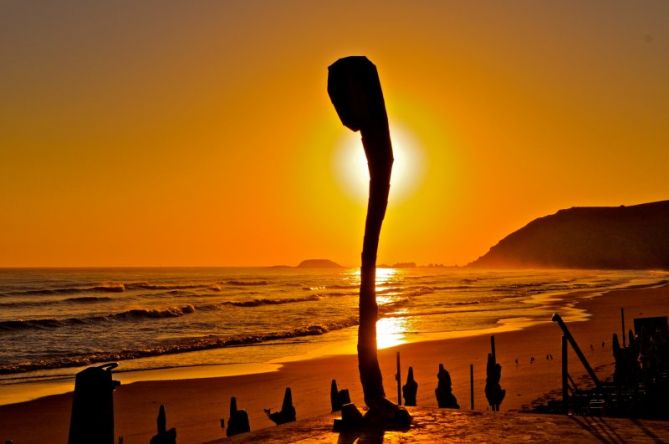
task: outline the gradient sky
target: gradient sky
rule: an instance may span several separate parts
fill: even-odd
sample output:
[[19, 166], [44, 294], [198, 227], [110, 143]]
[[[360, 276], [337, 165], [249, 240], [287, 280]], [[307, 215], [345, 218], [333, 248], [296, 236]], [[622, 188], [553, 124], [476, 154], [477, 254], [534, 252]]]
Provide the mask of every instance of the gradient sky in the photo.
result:
[[365, 211], [364, 193], [351, 193], [345, 153], [353, 135], [341, 125], [326, 93], [327, 66], [341, 56], [365, 54], [378, 66], [393, 131], [400, 131], [412, 143], [404, 147], [405, 161], [415, 165], [401, 184], [394, 184], [379, 251], [380, 262], [408, 261], [465, 264], [487, 251], [500, 238], [535, 218], [569, 206], [632, 204], [669, 198], [669, 2], [632, 1], [320, 2], [308, 1], [114, 2], [5, 0], [0, 7], [0, 266], [272, 265], [296, 263], [305, 258], [326, 257], [350, 266], [358, 263]]

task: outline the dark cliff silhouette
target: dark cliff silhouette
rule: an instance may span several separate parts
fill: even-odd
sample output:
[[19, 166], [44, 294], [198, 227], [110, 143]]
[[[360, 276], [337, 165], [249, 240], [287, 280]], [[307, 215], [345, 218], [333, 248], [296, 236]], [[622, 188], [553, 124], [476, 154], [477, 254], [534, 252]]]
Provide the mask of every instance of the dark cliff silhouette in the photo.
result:
[[669, 200], [632, 206], [608, 207], [577, 207], [558, 211], [554, 214], [536, 219], [524, 227], [504, 238], [486, 254], [469, 265], [484, 268], [514, 268], [535, 267], [617, 269], [669, 269]]
[[376, 339], [376, 324], [378, 312], [375, 284], [377, 253], [381, 229], [387, 206], [392, 168], [394, 161], [388, 121], [383, 94], [376, 66], [364, 56], [341, 58], [329, 67], [328, 84], [328, 94], [343, 125], [354, 131], [360, 131], [370, 174], [369, 195], [362, 252], [361, 279], [359, 302], [358, 361], [365, 402], [370, 409], [364, 418], [371, 423], [383, 424], [398, 423], [407, 424], [410, 420], [408, 412], [389, 401], [385, 396], [377, 354]]

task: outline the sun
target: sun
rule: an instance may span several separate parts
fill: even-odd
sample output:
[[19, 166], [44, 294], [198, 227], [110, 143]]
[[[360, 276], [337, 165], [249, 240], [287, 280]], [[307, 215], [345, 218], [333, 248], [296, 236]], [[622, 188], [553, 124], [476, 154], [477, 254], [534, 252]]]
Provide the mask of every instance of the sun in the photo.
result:
[[[414, 192], [420, 182], [423, 165], [423, 154], [419, 145], [409, 131], [400, 125], [390, 123], [390, 130], [394, 159], [389, 200], [394, 201], [402, 200]], [[342, 187], [353, 197], [362, 201], [366, 201], [368, 194], [369, 175], [367, 163], [359, 132], [346, 132], [339, 142], [335, 151], [335, 157], [334, 166], [336, 174]]]

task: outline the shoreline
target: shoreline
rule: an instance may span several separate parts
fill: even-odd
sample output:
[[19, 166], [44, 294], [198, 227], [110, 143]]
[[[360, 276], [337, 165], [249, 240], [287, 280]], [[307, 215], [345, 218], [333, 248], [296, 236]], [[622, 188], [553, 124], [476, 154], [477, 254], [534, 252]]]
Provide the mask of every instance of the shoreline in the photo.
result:
[[[138, 382], [173, 381], [252, 375], [278, 371], [287, 363], [300, 362], [318, 359], [345, 356], [356, 356], [357, 325], [328, 333], [338, 339], [314, 345], [307, 351], [261, 362], [232, 364], [212, 364], [135, 368], [123, 369], [123, 363], [135, 364], [142, 361], [159, 359], [163, 356], [139, 358], [128, 361], [119, 361], [119, 368], [114, 371], [114, 378], [124, 385]], [[0, 407], [15, 404], [37, 400], [48, 396], [66, 394], [73, 391], [74, 376], [85, 368], [102, 364], [104, 362], [96, 362], [84, 366], [49, 369], [45, 369], [39, 374], [26, 380], [10, 384], [0, 384]], [[501, 318], [496, 326], [480, 329], [420, 334], [416, 337], [406, 336], [400, 340], [379, 346], [379, 351], [410, 344], [442, 341], [487, 335], [497, 335], [507, 332], [526, 330], [544, 322], [526, 318]], [[564, 311], [564, 319], [572, 321], [586, 321], [589, 315], [586, 311], [561, 302], [568, 299], [582, 300], [586, 298], [601, 296], [613, 290], [575, 290], [561, 294], [543, 294], [532, 296], [543, 300], [543, 305], [547, 307], [560, 306]], [[185, 355], [211, 352], [211, 349], [180, 353]], [[642, 288], [652, 288], [663, 283], [644, 284]], [[16, 379], [21, 379], [25, 373], [16, 373]], [[215, 350], [233, 350], [234, 346]], [[279, 342], [273, 346], [290, 346]], [[272, 346], [270, 342], [263, 346]]]
[[[204, 442], [224, 437], [218, 419], [227, 416], [229, 396], [237, 396], [240, 408], [248, 409], [252, 430], [274, 425], [263, 415], [262, 408], [278, 408], [285, 386], [291, 386], [299, 419], [329, 413], [329, 383], [332, 378], [336, 378], [340, 388], [349, 388], [353, 402], [362, 405], [355, 354], [283, 362], [275, 371], [245, 375], [126, 383], [118, 388], [115, 395], [116, 433], [124, 437], [126, 443], [147, 442], [154, 432], [156, 411], [161, 403], [166, 405], [169, 427], [176, 427], [182, 442]], [[395, 351], [401, 351], [403, 377], [408, 366], [412, 365], [419, 385], [418, 404], [424, 406], [436, 406], [433, 392], [438, 364], [442, 361], [451, 374], [454, 393], [463, 409], [469, 409], [469, 364], [475, 364], [475, 408], [481, 410], [487, 408], [483, 393], [485, 377], [485, 359], [489, 346], [489, 334], [408, 343], [378, 351], [388, 397], [394, 398]], [[508, 391], [501, 410], [518, 410], [560, 386], [560, 329], [548, 321], [524, 329], [495, 333], [498, 359], [503, 368], [501, 384]], [[619, 308], [624, 305], [630, 326], [633, 318], [642, 315], [666, 315], [669, 311], [669, 285], [654, 288], [611, 290], [599, 296], [575, 299], [572, 308], [586, 311], [585, 322], [567, 321], [571, 330], [593, 367], [603, 369], [600, 374], [603, 379], [608, 376], [607, 366], [612, 360], [610, 348], [611, 334], [620, 330]], [[0, 406], [0, 439], [13, 439], [18, 442], [66, 442], [71, 400], [71, 392], [36, 399], [31, 401]], [[572, 357], [570, 371], [576, 378], [585, 373], [578, 362]], [[549, 352], [556, 358], [552, 362], [544, 358]], [[41, 427], [33, 426], [35, 418], [40, 418]], [[529, 365], [529, 356], [535, 356], [535, 364]], [[514, 361], [517, 357], [520, 364], [516, 367]]]
[[[301, 348], [295, 353], [283, 353], [280, 357], [252, 362], [233, 362], [215, 363], [230, 360], [222, 357], [205, 358], [203, 364], [179, 365], [174, 362], [174, 357], [182, 356], [187, 359], [198, 354], [223, 353], [233, 353], [235, 346], [149, 356], [127, 360], [116, 360], [120, 367], [114, 371], [115, 378], [123, 385], [144, 381], [179, 380], [247, 375], [277, 371], [286, 363], [343, 355], [356, 355], [357, 324], [343, 329], [328, 332], [326, 341], [313, 343], [305, 349]], [[73, 382], [75, 374], [89, 367], [112, 361], [97, 361], [81, 366], [42, 369], [5, 375], [0, 381], [0, 406], [21, 403], [53, 395], [64, 394], [73, 390]], [[414, 343], [456, 339], [473, 336], [497, 334], [526, 329], [543, 323], [535, 318], [513, 317], [499, 319], [496, 325], [477, 329], [421, 333], [406, 332], [379, 340], [379, 350]], [[548, 293], [529, 296], [528, 300], [537, 301], [544, 311], [553, 311], [558, 305], [563, 311], [563, 318], [571, 321], [587, 319], [588, 313], [565, 301], [600, 296], [617, 288], [605, 289], [579, 289], [557, 294]], [[281, 348], [286, 349], [291, 348], [291, 341], [272, 341], [258, 345], [270, 349]], [[664, 285], [666, 280], [633, 285], [628, 288], [649, 288]], [[392, 318], [381, 317], [379, 321], [391, 321]], [[173, 362], [163, 362], [166, 357]]]

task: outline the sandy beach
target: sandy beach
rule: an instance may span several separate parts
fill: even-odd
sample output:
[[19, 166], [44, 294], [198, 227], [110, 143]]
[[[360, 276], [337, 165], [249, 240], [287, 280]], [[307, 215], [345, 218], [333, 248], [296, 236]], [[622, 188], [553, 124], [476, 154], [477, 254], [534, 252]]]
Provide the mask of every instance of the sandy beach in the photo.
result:
[[[353, 354], [286, 363], [274, 372], [241, 376], [141, 382], [122, 385], [115, 392], [116, 434], [124, 437], [124, 443], [146, 443], [155, 432], [155, 417], [160, 403], [166, 405], [169, 427], [177, 427], [179, 443], [200, 443], [224, 437], [219, 420], [227, 415], [230, 396], [236, 396], [240, 407], [248, 410], [252, 430], [272, 426], [263, 413], [262, 408], [279, 408], [285, 386], [291, 386], [299, 419], [329, 413], [330, 379], [336, 378], [341, 388], [349, 388], [354, 403], [362, 405], [356, 358]], [[404, 378], [408, 365], [413, 366], [418, 386], [418, 405], [428, 407], [436, 406], [434, 391], [438, 364], [442, 362], [452, 375], [454, 390], [462, 409], [469, 409], [469, 364], [475, 367], [475, 409], [484, 411], [487, 407], [483, 393], [486, 355], [490, 347], [490, 337], [486, 335], [407, 344], [379, 351], [387, 396], [393, 400], [396, 392], [394, 377], [395, 353], [401, 351]], [[497, 358], [503, 367], [501, 384], [508, 391], [501, 410], [517, 410], [527, 406], [533, 401], [560, 387], [560, 329], [548, 320], [545, 324], [496, 335]], [[628, 329], [634, 317], [669, 314], [669, 286], [654, 288], [618, 290], [580, 302], [578, 308], [586, 310], [591, 316], [588, 321], [568, 323], [571, 331], [602, 379], [610, 376], [612, 359], [610, 346], [612, 332], [620, 332], [619, 307], [625, 307]], [[0, 406], [0, 440], [12, 439], [16, 443], [66, 443], [71, 403], [71, 393], [46, 397], [23, 403]], [[570, 372], [577, 377], [585, 373], [575, 356], [570, 356]], [[550, 352], [555, 360], [545, 359]]]

